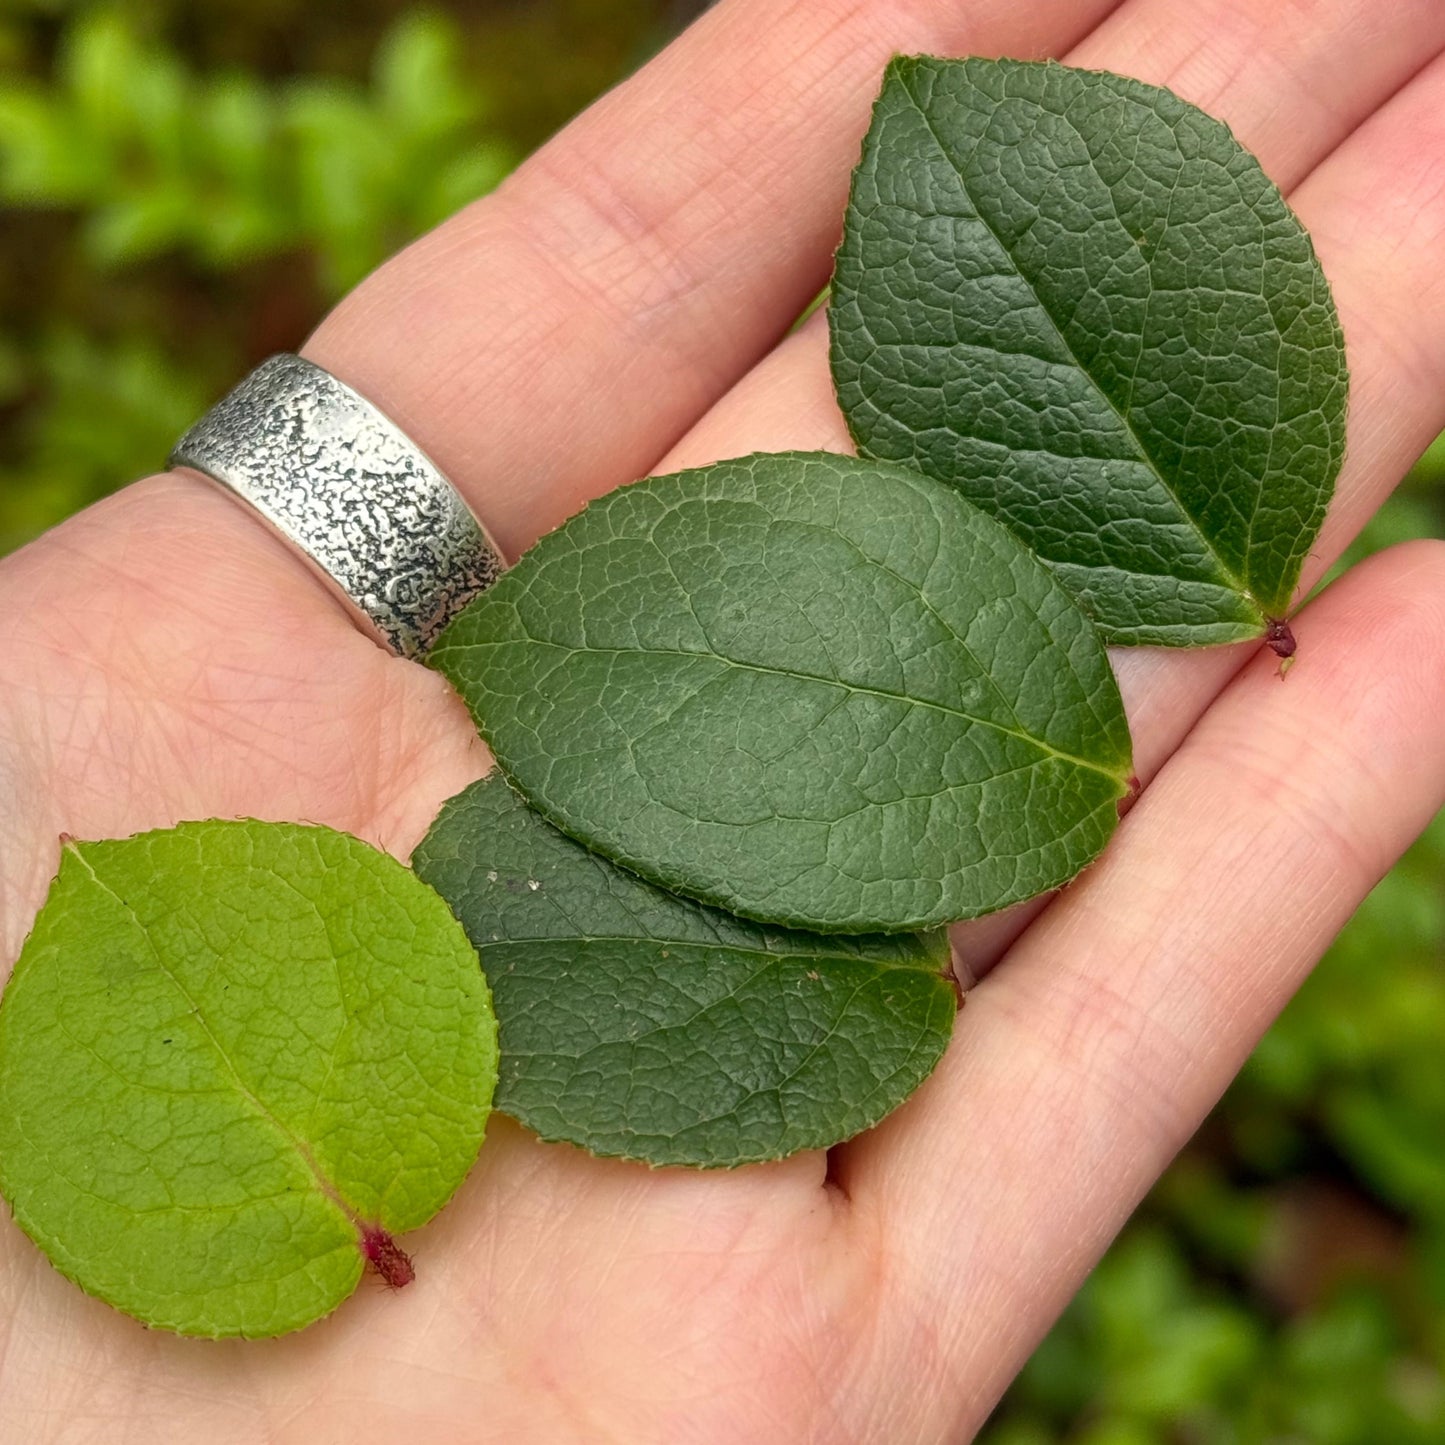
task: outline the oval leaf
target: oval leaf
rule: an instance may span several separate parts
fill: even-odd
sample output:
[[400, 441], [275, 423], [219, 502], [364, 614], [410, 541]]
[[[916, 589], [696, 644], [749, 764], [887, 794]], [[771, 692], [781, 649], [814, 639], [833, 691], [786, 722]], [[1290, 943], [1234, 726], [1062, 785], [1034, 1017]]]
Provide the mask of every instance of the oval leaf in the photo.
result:
[[253, 822], [207, 822], [110, 842], [66, 845], [59, 874], [0, 1003], [0, 1188], [25, 1232], [81, 1287], [149, 1324], [203, 1337], [276, 1335], [319, 1319], [353, 1290], [368, 1259], [391, 1284], [407, 1283], [411, 1267], [391, 1235], [424, 1224], [446, 1201], [471, 1167], [481, 1143], [496, 1073], [495, 1024], [474, 949], [440, 898], [398, 863], [355, 839], [325, 829]]
[[503, 769], [548, 819], [582, 842], [663, 886], [763, 921], [822, 932], [903, 932], [989, 911], [1065, 882], [1104, 846], [1130, 773], [1129, 740], [1117, 689], [1099, 638], [1060, 585], [1006, 530], [948, 489], [905, 470], [824, 453], [750, 457], [632, 485], [599, 500], [542, 541], [445, 631], [430, 659], [460, 690]]
[[944, 934], [842, 939], [767, 929], [660, 890], [589, 851], [546, 823], [495, 773], [448, 803], [412, 859], [416, 871], [449, 901], [477, 947], [493, 989], [500, 1029], [501, 1061], [496, 1106], [547, 1139], [660, 1165], [735, 1166], [834, 1145], [875, 1124], [906, 1098], [931, 1071], [948, 1042], [956, 1010]]
[[1257, 637], [1286, 612], [1342, 463], [1347, 377], [1340, 329], [1328, 287], [1306, 234], [1274, 186], [1223, 125], [1165, 91], [1123, 77], [1034, 62], [900, 58], [889, 65], [854, 179], [830, 310], [833, 376], [850, 429], [863, 452], [921, 468], [1001, 518], [1055, 567], [1111, 642], [1189, 645]]

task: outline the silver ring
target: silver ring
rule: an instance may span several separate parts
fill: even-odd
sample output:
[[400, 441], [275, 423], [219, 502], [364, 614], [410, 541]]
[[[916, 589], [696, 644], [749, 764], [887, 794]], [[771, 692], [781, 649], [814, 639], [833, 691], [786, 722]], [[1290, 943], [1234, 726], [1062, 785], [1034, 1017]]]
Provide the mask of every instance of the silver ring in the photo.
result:
[[325, 370], [293, 354], [279, 354], [262, 363], [181, 437], [168, 460], [171, 466], [188, 468], [216, 481], [260, 513], [335, 585], [362, 621], [401, 656], [423, 656], [452, 617], [498, 578], [504, 560], [450, 482], [405, 434], [369, 402]]

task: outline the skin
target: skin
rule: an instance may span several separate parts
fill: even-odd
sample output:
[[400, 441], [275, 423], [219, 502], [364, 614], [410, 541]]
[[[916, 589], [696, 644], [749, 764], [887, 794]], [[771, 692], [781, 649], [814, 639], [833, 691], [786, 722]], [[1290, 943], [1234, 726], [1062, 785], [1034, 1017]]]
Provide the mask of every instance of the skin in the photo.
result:
[[[1360, 899], [1445, 800], [1445, 546], [1426, 542], [1380, 555], [1293, 619], [1300, 651], [1286, 684], [1266, 647], [1117, 657], [1146, 787], [1103, 859], [1059, 897], [961, 931], [956, 946], [973, 987], [953, 1046], [934, 1078], [889, 1122], [842, 1149], [724, 1175], [657, 1172], [539, 1144], [502, 1119], [455, 1204], [407, 1242], [419, 1279], [402, 1292], [367, 1286], [327, 1323], [278, 1342], [214, 1345], [148, 1333], [66, 1284], [8, 1222], [0, 1230], [0, 1436], [34, 1442], [393, 1440], [544, 1442], [957, 1442], [969, 1437], [1102, 1251]], [[512, 554], [591, 497], [636, 476], [760, 448], [845, 447], [817, 324], [780, 339], [826, 275], [848, 177], [882, 65], [889, 52], [1054, 54], [1168, 85], [1227, 120], [1285, 190], [1314, 236], [1341, 309], [1353, 370], [1350, 458], [1306, 584], [1336, 555], [1445, 420], [1445, 9], [1435, 0], [1036, 0], [725, 0], [643, 73], [599, 103], [496, 193], [395, 258], [337, 308], [306, 351], [374, 399], [447, 469]], [[57, 864], [59, 835], [113, 836], [205, 815], [306, 819], [350, 830], [405, 857], [441, 803], [488, 765], [461, 707], [435, 675], [380, 652], [254, 517], [195, 478], [162, 476], [136, 484], [0, 565], [0, 958], [14, 958]]]

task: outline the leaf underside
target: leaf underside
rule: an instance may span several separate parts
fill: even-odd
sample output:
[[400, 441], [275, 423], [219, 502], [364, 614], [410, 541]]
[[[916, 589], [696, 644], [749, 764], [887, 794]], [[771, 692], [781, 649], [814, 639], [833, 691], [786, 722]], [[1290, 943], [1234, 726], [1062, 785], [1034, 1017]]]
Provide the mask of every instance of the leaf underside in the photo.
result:
[[1041, 62], [898, 58], [889, 65], [853, 183], [830, 309], [832, 367], [840, 403], [859, 449], [940, 478], [1004, 521], [1053, 566], [1111, 642], [1193, 645], [1256, 637], [1286, 613], [1342, 463], [1347, 376], [1339, 321], [1309, 238], [1274, 186], [1223, 125], [1165, 91], [1124, 77]]
[[1117, 689], [1099, 638], [1057, 580], [1011, 534], [948, 488], [900, 468], [822, 453], [750, 457], [635, 484], [600, 499], [540, 542], [451, 625], [429, 658], [457, 686], [504, 771], [549, 820], [587, 845], [660, 885], [758, 920], [820, 932], [899, 932], [981, 914], [1063, 883], [1096, 855], [1110, 834], [1130, 771], [1130, 744]]
[[0, 1188], [22, 1226], [61, 1271], [87, 1290], [150, 1325], [207, 1337], [275, 1335], [326, 1315], [353, 1290], [362, 1272], [362, 1230], [402, 1232], [429, 1220], [459, 1185], [480, 1148], [496, 1070], [495, 1023], [475, 952], [442, 901], [401, 865], [352, 838], [326, 829], [250, 822], [208, 822], [118, 841], [66, 845], [59, 874], [0, 1003]]
[[943, 933], [850, 939], [768, 929], [660, 890], [584, 848], [541, 819], [496, 772], [448, 803], [413, 857], [413, 866], [451, 905], [478, 949], [495, 997], [502, 1051], [496, 1106], [547, 1139], [660, 1165], [729, 1167], [831, 1146], [873, 1125], [906, 1098], [933, 1068], [947, 1043], [956, 1011]]

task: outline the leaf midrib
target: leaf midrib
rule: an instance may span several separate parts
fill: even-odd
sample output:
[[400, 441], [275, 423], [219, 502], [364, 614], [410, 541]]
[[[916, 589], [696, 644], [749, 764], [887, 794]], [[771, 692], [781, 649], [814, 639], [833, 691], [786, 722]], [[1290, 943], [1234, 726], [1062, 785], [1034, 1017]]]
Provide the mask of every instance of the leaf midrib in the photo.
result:
[[[524, 640], [531, 645], [554, 648], [572, 655], [599, 656], [660, 656], [715, 661], [727, 667], [768, 676], [778, 676], [842, 689], [854, 693], [930, 709], [1015, 739], [1034, 747], [1043, 755], [1099, 774], [1118, 784], [1125, 782], [1125, 774], [1057, 748], [1029, 733], [1017, 730], [930, 699], [778, 666], [748, 663], [713, 652], [660, 647], [608, 648], [589, 646], [579, 647], [529, 635]], [[455, 651], [469, 651], [488, 647], [512, 645], [515, 640], [456, 644]]]
[[626, 945], [655, 944], [659, 947], [732, 953], [745, 958], [753, 958], [784, 966], [790, 962], [805, 963], [809, 961], [832, 962], [862, 966], [876, 971], [943, 976], [943, 971], [927, 963], [912, 964], [868, 958], [855, 953], [819, 952], [782, 953], [762, 947], [646, 935], [583, 934], [554, 936], [510, 936], [476, 945], [479, 954], [501, 947], [547, 946], [600, 943]]
[[[839, 1032], [838, 1020], [844, 1017], [860, 995], [880, 983], [885, 972], [893, 971], [887, 966], [865, 961], [870, 971], [856, 983], [835, 1010], [835, 1019], [822, 1038], [813, 1041], [803, 1056], [772, 1087], [747, 1089], [728, 1111], [694, 1121], [674, 1136], [644, 1134], [636, 1130], [623, 1131], [630, 1137], [660, 1139], [671, 1142], [707, 1126], [732, 1117], [744, 1103], [755, 1098], [780, 1095], [783, 1088], [799, 1076], [811, 1061]], [[763, 974], [766, 969], [779, 961], [777, 955], [738, 950], [749, 958], [758, 959], [759, 966], [720, 997], [702, 1002], [686, 1017], [657, 1024], [625, 1040], [597, 1040], [572, 1053], [562, 1053], [557, 1050], [510, 1050], [513, 1058], [567, 1059], [579, 1063], [598, 1051], [622, 1043], [632, 1045], [658, 1035], [688, 1030], [715, 1010], [734, 1000]], [[929, 970], [905, 970], [900, 971], [916, 974], [942, 982], [945, 975]], [[886, 1080], [875, 1080], [875, 1088], [883, 1086]]]
[[160, 971], [185, 1003], [218, 1058], [232, 1078], [238, 1091], [249, 1103], [257, 1114], [284, 1139], [314, 1178], [320, 1192], [345, 1218], [361, 1238], [366, 1226], [358, 1211], [353, 1208], [339, 1189], [323, 1172], [305, 1142], [284, 1124], [244, 1080], [230, 1057], [211, 1029], [200, 1006], [173, 971], [166, 965], [147, 928], [133, 907], [108, 884], [75, 844], [68, 844], [69, 850], [99, 889], [116, 903], [135, 926]]
[[1033, 298], [1039, 312], [1048, 322], [1069, 359], [1120, 424], [1136, 451], [1140, 461], [1145, 465], [1216, 562], [1221, 572], [1238, 593], [1253, 602], [1253, 593], [1225, 560], [1160, 468], [1134, 427], [1130, 416], [1118, 406], [1088, 368], [1080, 360], [1067, 339], [1059, 323], [970, 188], [963, 169], [944, 142], [922, 102], [915, 93], [906, 71], [901, 66], [898, 72], [901, 87], [923, 123], [940, 154], [953, 171], [979, 222], [987, 231]]

